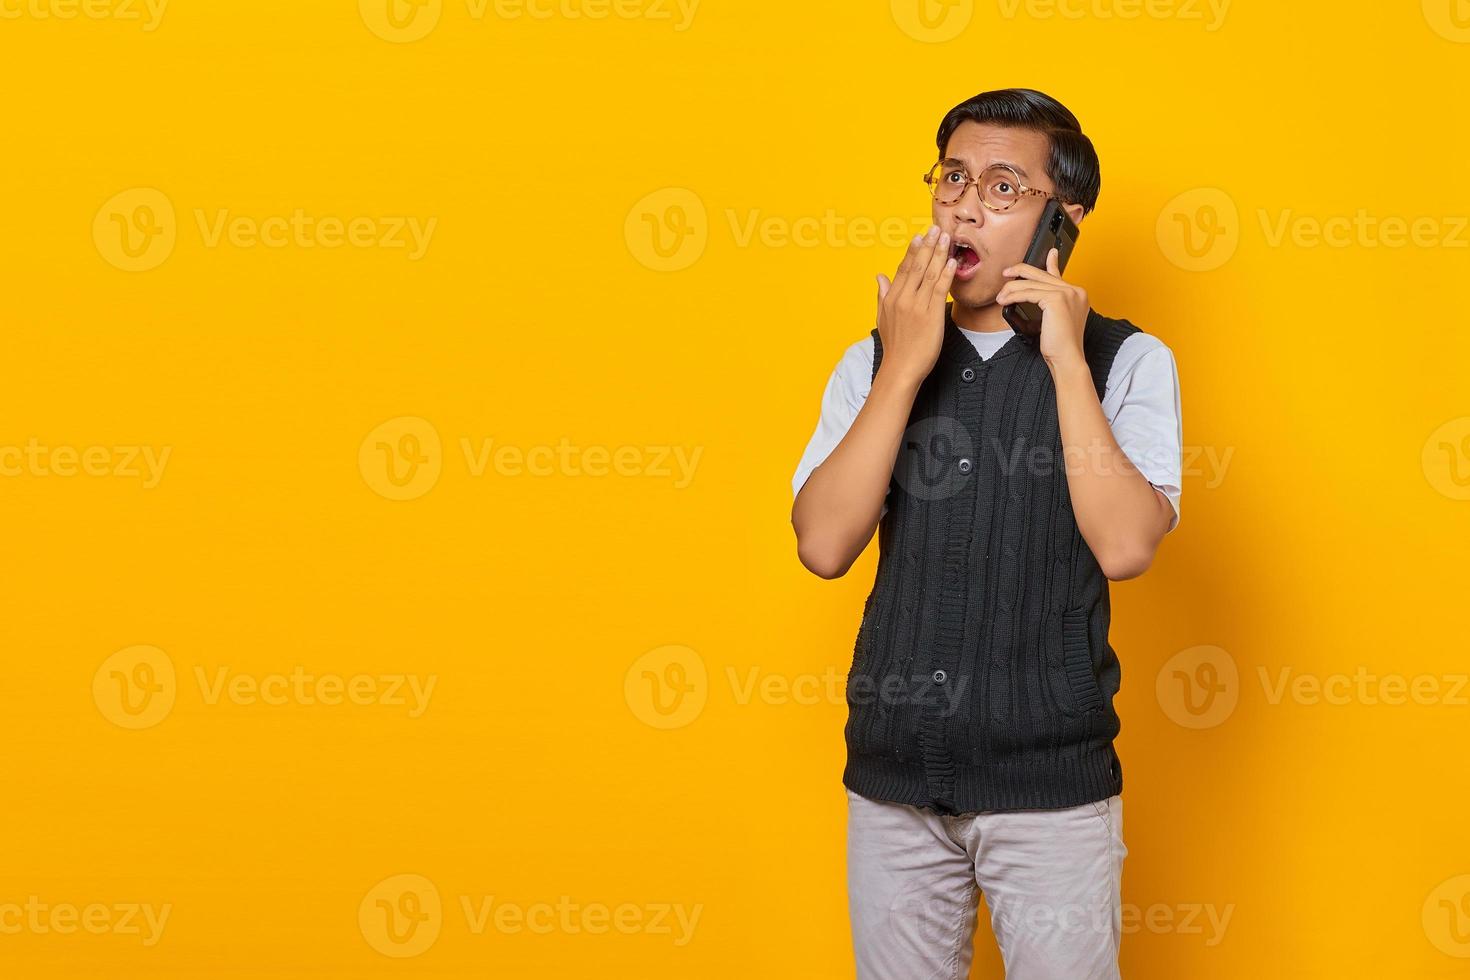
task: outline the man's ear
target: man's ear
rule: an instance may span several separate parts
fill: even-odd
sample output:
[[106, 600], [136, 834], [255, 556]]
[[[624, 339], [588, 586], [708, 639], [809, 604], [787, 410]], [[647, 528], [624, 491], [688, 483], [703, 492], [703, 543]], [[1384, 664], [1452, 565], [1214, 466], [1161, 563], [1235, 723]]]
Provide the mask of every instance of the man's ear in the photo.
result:
[[1065, 204], [1064, 209], [1075, 224], [1080, 225], [1087, 212], [1081, 204]]

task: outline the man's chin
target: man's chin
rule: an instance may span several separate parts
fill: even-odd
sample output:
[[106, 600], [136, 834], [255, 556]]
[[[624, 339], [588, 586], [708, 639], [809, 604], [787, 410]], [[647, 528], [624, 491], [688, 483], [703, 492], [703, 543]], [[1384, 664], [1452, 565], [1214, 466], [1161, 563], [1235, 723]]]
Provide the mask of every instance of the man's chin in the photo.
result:
[[992, 305], [998, 293], [998, 289], [991, 288], [989, 284], [975, 281], [963, 282], [957, 280], [952, 282], [949, 292], [956, 305], [972, 309], [977, 309]]

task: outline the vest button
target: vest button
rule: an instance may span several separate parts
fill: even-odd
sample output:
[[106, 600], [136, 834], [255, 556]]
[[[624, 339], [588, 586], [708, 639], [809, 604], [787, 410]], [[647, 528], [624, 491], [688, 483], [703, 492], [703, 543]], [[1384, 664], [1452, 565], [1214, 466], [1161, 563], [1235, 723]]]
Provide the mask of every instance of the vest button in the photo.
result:
[[960, 458], [957, 464], [958, 472], [963, 475], [971, 473], [972, 467], [972, 461], [968, 458]]
[[947, 676], [946, 671], [942, 670], [935, 670], [931, 676], [932, 681], [937, 685], [941, 685], [945, 683]]
[[974, 369], [970, 367], [965, 367], [961, 374], [962, 380], [967, 383], [973, 382], [976, 376], [976, 373]]

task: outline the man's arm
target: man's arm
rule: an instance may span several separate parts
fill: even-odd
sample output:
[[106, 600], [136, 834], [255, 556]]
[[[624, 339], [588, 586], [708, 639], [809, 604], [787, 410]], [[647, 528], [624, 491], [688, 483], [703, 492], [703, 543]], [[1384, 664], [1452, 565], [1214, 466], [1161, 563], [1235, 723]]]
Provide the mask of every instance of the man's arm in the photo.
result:
[[1119, 580], [1136, 577], [1147, 570], [1175, 514], [1169, 499], [1146, 479], [1119, 446], [1106, 419], [1085, 360], [1058, 363], [1053, 369], [1069, 493], [1079, 530], [1108, 579]]
[[996, 303], [1035, 302], [1044, 310], [1040, 348], [1053, 376], [1069, 494], [1078, 528], [1108, 579], [1119, 580], [1140, 576], [1151, 564], [1162, 539], [1173, 523], [1174, 511], [1168, 497], [1150, 483], [1118, 445], [1099, 401], [1081, 343], [1089, 308], [1086, 291], [1061, 279], [1054, 248], [1048, 257], [1046, 271], [1023, 263], [1002, 270], [1006, 276], [1016, 276], [998, 292]]
[[883, 359], [863, 407], [840, 442], [807, 479], [794, 501], [791, 521], [798, 540], [798, 556], [805, 568], [829, 580], [845, 574], [873, 536], [889, 487], [899, 447], [919, 387], [937, 360], [943, 342], [944, 304], [956, 265], [949, 257], [949, 238], [932, 225], [928, 236], [913, 239], [892, 283], [879, 275], [878, 329], [883, 345]]
[[868, 397], [843, 439], [808, 478], [795, 499], [791, 520], [798, 539], [798, 556], [804, 566], [826, 580], [844, 575], [874, 535], [889, 486], [897, 452], [919, 385], [899, 377], [881, 364]]

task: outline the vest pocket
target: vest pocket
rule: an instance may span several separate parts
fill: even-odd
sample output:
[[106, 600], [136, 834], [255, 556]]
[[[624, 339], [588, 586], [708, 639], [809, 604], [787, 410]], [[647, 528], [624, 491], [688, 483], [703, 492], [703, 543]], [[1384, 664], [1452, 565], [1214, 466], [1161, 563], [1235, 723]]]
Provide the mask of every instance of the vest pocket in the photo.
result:
[[1062, 664], [1076, 714], [1096, 711], [1102, 707], [1103, 700], [1092, 662], [1088, 609], [1070, 609], [1063, 612], [1062, 621]]

